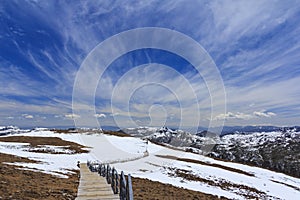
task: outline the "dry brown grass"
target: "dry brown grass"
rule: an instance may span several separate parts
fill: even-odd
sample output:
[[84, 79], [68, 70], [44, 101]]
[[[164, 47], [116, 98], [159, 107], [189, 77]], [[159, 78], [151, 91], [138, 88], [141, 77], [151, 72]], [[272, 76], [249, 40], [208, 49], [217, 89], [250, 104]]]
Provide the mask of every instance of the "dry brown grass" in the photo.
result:
[[70, 199], [75, 199], [77, 194], [78, 180], [78, 171], [74, 174], [70, 174], [68, 178], [61, 178], [51, 175], [40, 172], [36, 172], [25, 170], [17, 169], [21, 167], [10, 165], [5, 164], [2, 162], [25, 162], [29, 163], [36, 162], [25, 158], [23, 158], [7, 154], [0, 153], [0, 199], [3, 200], [20, 199], [25, 200], [40, 199], [57, 200]]
[[186, 189], [181, 188], [173, 186], [169, 184], [164, 184], [159, 182], [153, 181], [146, 179], [144, 179], [132, 177], [132, 181], [134, 193], [134, 199], [137, 200], [171, 200], [175, 199], [182, 200], [207, 200], [224, 199], [228, 199], [224, 197], [218, 198], [218, 196], [203, 193]]
[[103, 133], [108, 135], [112, 135], [120, 137], [133, 137], [130, 135], [122, 132], [116, 131], [108, 131], [104, 130]]
[[[89, 151], [82, 148], [87, 148], [84, 146], [73, 142], [62, 140], [61, 138], [55, 137], [40, 137], [20, 136], [10, 136], [8, 137], [0, 137], [0, 141], [3, 142], [13, 142], [28, 143], [30, 144], [30, 148], [36, 148], [41, 146], [39, 145], [44, 145], [61, 146], [65, 146], [64, 149], [69, 150], [74, 154], [83, 153], [88, 153]], [[47, 151], [43, 149], [39, 150], [40, 149], [36, 149], [34, 150], [30, 150], [31, 152], [44, 153], [58, 154], [62, 154], [62, 152], [59, 152]]]
[[76, 129], [74, 130], [70, 129], [72, 130], [66, 129], [68, 130], [60, 129], [53, 129], [50, 131], [53, 131], [57, 133], [63, 133], [67, 134], [70, 133], [68, 134], [77, 133], [86, 133], [103, 134], [112, 135], [120, 137], [132, 137], [132, 136], [123, 132], [119, 131], [115, 131], [103, 130], [104, 131], [99, 130], [95, 130], [91, 129], [92, 130], [86, 130]]

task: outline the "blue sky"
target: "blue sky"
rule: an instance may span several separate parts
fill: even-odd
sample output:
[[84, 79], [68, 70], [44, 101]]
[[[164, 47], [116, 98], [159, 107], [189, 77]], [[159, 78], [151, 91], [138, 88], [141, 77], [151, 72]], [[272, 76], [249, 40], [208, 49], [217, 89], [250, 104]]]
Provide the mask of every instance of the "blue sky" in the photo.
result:
[[[116, 120], [125, 127], [129, 119], [137, 125], [147, 125], [160, 126], [165, 122], [170, 126], [178, 126], [183, 117], [187, 122], [197, 110], [200, 114], [199, 121], [201, 126], [208, 126], [210, 122], [221, 122], [225, 119], [225, 125], [299, 125], [300, 113], [300, 5], [299, 1], [186, 1], [33, 1], [22, 1], [0, 0], [0, 125], [37, 126], [72, 126], [75, 120], [84, 117], [73, 113], [72, 104], [73, 85], [78, 71], [83, 61], [98, 44], [116, 34], [136, 28], [149, 27], [159, 27], [174, 30], [184, 34], [198, 42], [210, 56], [215, 63], [223, 81], [226, 94], [226, 112], [219, 108], [223, 102], [213, 102], [217, 112], [211, 114], [211, 97], [220, 95], [219, 90], [211, 90], [189, 62], [173, 53], [157, 49], [142, 49], [129, 52], [115, 60], [108, 68], [99, 82], [95, 95], [95, 105], [83, 105], [95, 109], [95, 116], [101, 125], [115, 125]], [[133, 87], [147, 79], [156, 82], [136, 89], [128, 100], [127, 95]], [[130, 113], [124, 106], [129, 105]], [[168, 84], [169, 88], [163, 87]], [[111, 107], [112, 98], [114, 103]]]

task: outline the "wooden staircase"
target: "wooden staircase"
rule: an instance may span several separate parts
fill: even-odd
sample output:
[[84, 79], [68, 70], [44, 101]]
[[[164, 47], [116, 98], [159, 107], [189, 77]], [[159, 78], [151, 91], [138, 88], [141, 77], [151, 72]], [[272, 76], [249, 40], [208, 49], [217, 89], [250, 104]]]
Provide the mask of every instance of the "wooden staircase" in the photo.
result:
[[114, 194], [110, 184], [108, 184], [105, 177], [100, 176], [96, 173], [91, 172], [89, 168], [87, 167], [87, 163], [81, 163], [80, 166], [80, 181], [78, 189], [78, 192], [76, 200], [119, 200], [120, 198], [118, 194]]

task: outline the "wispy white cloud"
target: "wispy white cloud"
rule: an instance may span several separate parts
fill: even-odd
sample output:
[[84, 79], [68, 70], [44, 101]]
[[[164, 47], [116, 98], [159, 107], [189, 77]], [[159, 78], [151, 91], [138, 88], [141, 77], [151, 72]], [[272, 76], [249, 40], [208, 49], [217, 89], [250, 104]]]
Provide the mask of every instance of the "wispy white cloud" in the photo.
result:
[[27, 119], [33, 119], [35, 117], [32, 115], [26, 114], [22, 114], [22, 118], [23, 117]]
[[249, 120], [255, 118], [260, 118], [265, 117], [269, 118], [275, 116], [276, 116], [276, 114], [272, 112], [267, 112], [263, 110], [264, 111], [254, 111], [253, 113], [249, 114], [247, 114], [239, 112], [235, 113], [231, 112], [227, 112], [226, 114], [220, 114], [215, 117], [214, 120], [227, 120], [234, 119], [245, 120]]
[[218, 115], [213, 119], [218, 120], [222, 120], [235, 119], [248, 120], [252, 118], [253, 116], [249, 114], [246, 114], [238, 112], [236, 113], [228, 112], [225, 114], [220, 114]]
[[276, 114], [272, 112], [259, 111], [255, 111], [253, 114], [258, 117], [269, 117], [276, 116]]
[[80, 115], [74, 114], [66, 114], [63, 116], [67, 119], [73, 119], [71, 120], [76, 119], [80, 118]]
[[98, 114], [93, 115], [98, 118], [106, 118], [106, 115], [102, 113]]

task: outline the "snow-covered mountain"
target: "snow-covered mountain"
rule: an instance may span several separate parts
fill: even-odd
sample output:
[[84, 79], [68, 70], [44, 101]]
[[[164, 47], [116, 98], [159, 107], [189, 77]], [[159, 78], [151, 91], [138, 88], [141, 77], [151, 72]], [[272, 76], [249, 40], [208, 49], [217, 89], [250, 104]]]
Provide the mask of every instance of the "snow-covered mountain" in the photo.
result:
[[132, 136], [139, 137], [149, 140], [152, 142], [168, 145], [185, 150], [185, 151], [201, 153], [205, 154], [209, 152], [214, 145], [219, 141], [219, 136], [215, 134], [205, 131], [209, 134], [205, 134], [205, 138], [203, 135], [194, 134], [181, 130], [174, 130], [167, 127], [156, 128], [150, 127], [139, 127], [137, 128], [131, 128], [123, 129], [122, 131]]
[[135, 137], [143, 137], [148, 136], [156, 132], [157, 130], [157, 128], [153, 127], [139, 127], [135, 128], [126, 128], [119, 130], [127, 134], [131, 135]]
[[211, 157], [224, 159], [236, 162], [250, 164], [260, 167], [270, 169], [292, 175], [300, 178], [300, 131], [298, 127], [282, 128], [281, 130], [272, 132], [260, 132], [236, 134], [231, 134], [223, 136], [218, 144], [214, 146], [210, 155]]
[[29, 131], [27, 130], [22, 130], [19, 128], [15, 126], [0, 126], [0, 136], [3, 135], [14, 134]]
[[[224, 126], [223, 128], [222, 126], [222, 131], [221, 136], [229, 134], [245, 134], [257, 132], [270, 132], [279, 131], [283, 128], [275, 126], [274, 126]], [[214, 128], [211, 128], [212, 131], [214, 131]]]
[[[220, 137], [212, 132], [204, 131], [194, 134], [189, 133], [181, 130], [173, 130], [166, 127], [158, 128], [150, 128], [146, 127], [132, 128], [124, 130], [123, 131], [133, 136], [142, 137], [143, 139], [147, 139], [153, 142], [167, 145], [182, 149], [186, 151], [197, 153], [207, 154], [212, 157], [236, 162], [249, 164], [281, 172], [295, 176], [300, 178], [300, 127], [294, 127], [276, 128], [267, 126], [269, 127], [244, 128], [229, 134], [225, 134]], [[251, 130], [267, 130], [262, 132], [251, 132]]]
[[163, 128], [158, 128], [155, 132], [150, 135], [146, 136], [145, 138], [149, 139], [149, 140], [161, 143], [169, 144], [175, 146], [180, 146], [178, 147], [184, 146], [188, 146], [193, 143], [197, 142], [197, 136], [191, 134], [187, 132], [180, 130], [173, 130], [166, 127], [161, 127]]

